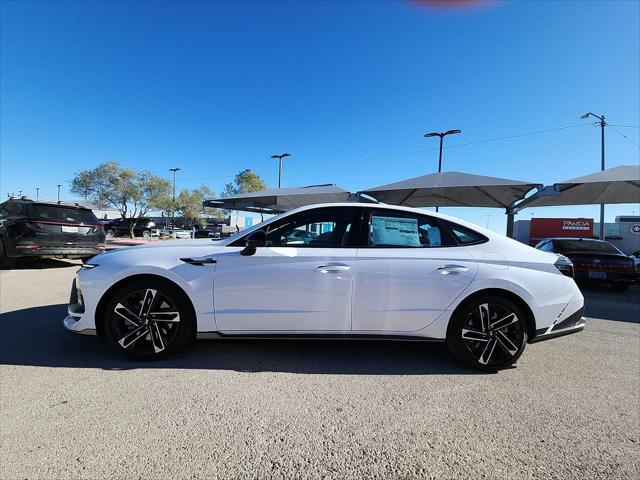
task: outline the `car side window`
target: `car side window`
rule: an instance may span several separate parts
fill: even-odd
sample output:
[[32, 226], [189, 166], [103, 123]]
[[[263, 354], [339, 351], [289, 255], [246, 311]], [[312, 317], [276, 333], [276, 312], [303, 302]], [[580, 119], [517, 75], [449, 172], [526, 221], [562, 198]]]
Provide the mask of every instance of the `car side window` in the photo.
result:
[[426, 215], [419, 215], [406, 212], [374, 210], [371, 214], [369, 224], [369, 246], [380, 248], [428, 248], [450, 246], [455, 245], [447, 231], [443, 229], [439, 221]]
[[551, 241], [547, 241], [541, 245], [539, 249], [543, 251], [549, 252], [553, 252], [553, 245]]
[[360, 220], [360, 209], [356, 208], [344, 207], [340, 208], [324, 208], [302, 212], [273, 223], [266, 227], [266, 246], [271, 247], [329, 248], [348, 247], [355, 246], [355, 240], [353, 233], [357, 224]]
[[460, 225], [449, 222], [446, 222], [455, 238], [460, 245], [473, 245], [486, 242], [488, 238], [474, 231]]

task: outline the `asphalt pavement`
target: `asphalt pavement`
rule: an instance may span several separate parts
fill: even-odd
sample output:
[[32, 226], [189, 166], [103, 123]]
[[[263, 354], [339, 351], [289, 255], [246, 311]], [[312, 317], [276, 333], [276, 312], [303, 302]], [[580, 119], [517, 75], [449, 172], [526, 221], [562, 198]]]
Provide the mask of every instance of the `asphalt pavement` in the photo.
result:
[[582, 333], [528, 346], [516, 367], [496, 374], [482, 374], [460, 367], [441, 345], [412, 343], [323, 341], [200, 341], [178, 356], [158, 362], [132, 362], [115, 355], [100, 338], [72, 335], [62, 328], [71, 283], [78, 262], [50, 261], [0, 273], [0, 479], [320, 478], [629, 479], [640, 475], [640, 288], [620, 293], [601, 288], [586, 289], [588, 324]]

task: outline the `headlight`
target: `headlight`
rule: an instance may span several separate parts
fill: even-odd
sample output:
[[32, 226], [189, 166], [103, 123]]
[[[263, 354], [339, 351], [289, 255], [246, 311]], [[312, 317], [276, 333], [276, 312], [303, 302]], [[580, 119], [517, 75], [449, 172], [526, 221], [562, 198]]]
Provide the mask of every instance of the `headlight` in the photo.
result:
[[571, 260], [567, 257], [563, 255], [558, 254], [558, 258], [554, 264], [555, 267], [563, 274], [572, 278], [574, 277], [574, 273], [573, 264]]

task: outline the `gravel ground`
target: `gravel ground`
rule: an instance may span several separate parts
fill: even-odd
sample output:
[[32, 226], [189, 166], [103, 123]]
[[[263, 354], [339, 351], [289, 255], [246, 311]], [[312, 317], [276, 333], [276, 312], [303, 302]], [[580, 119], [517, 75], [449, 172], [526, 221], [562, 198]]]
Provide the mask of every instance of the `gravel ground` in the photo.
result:
[[529, 346], [515, 368], [495, 374], [480, 374], [460, 368], [440, 345], [381, 342], [348, 342], [218, 341], [200, 342], [176, 358], [150, 363], [135, 363], [118, 358], [99, 338], [76, 336], [62, 330], [70, 283], [78, 264], [48, 262], [44, 268], [28, 264], [17, 270], [0, 272], [0, 479], [269, 478], [365, 478], [630, 479], [640, 475], [640, 309], [640, 290], [636, 287], [622, 294], [603, 289], [586, 290], [588, 315], [592, 317], [583, 333]]

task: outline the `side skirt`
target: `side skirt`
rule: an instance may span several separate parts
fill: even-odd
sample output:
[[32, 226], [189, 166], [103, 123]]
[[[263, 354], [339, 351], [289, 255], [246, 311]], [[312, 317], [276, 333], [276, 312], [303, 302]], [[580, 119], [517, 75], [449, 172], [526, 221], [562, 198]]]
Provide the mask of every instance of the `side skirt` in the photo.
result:
[[446, 340], [433, 338], [405, 335], [389, 335], [367, 334], [283, 334], [225, 334], [218, 332], [199, 332], [196, 339], [217, 339], [240, 340], [362, 340], [369, 341], [373, 340], [384, 341], [430, 342], [431, 343], [441, 343]]

